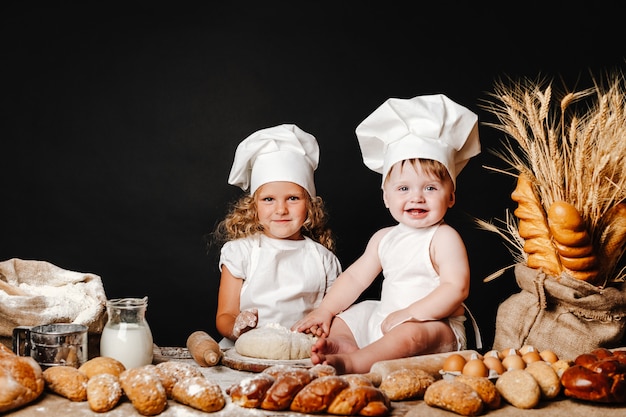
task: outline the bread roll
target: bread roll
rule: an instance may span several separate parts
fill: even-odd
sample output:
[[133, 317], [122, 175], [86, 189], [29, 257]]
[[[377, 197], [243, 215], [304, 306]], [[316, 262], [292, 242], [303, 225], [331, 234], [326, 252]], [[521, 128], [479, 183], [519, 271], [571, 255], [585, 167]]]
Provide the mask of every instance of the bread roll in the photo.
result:
[[182, 362], [166, 361], [168, 362], [162, 362], [156, 365], [154, 369], [159, 377], [168, 397], [171, 398], [174, 385], [179, 381], [193, 377], [202, 377], [203, 375], [200, 369], [195, 365], [190, 363]]
[[465, 375], [462, 374], [454, 378], [458, 381], [468, 385], [476, 391], [488, 409], [498, 409], [501, 405], [501, 396], [492, 381], [485, 377]]
[[540, 388], [538, 383], [530, 373], [523, 369], [513, 369], [507, 371], [498, 378], [495, 385], [501, 396], [514, 407], [522, 409], [530, 409], [536, 407], [540, 400], [541, 394]]
[[167, 407], [167, 395], [159, 377], [154, 369], [154, 365], [147, 365], [145, 366], [128, 369], [121, 373], [119, 377], [120, 384], [125, 394], [131, 402], [135, 409], [142, 415], [151, 416], [159, 414]]
[[465, 416], [476, 416], [482, 413], [484, 409], [484, 403], [477, 392], [468, 385], [455, 380], [447, 380], [443, 379], [436, 381], [427, 388], [424, 397], [424, 402], [430, 406], [439, 408]]
[[91, 410], [99, 413], [109, 411], [117, 405], [123, 393], [118, 376], [111, 373], [99, 373], [89, 378], [86, 388], [87, 394], [87, 400]]
[[86, 361], [77, 369], [82, 372], [89, 378], [99, 374], [106, 373], [118, 376], [126, 369], [123, 363], [116, 359], [111, 357], [106, 357], [98, 356]]
[[231, 385], [227, 390], [227, 394], [229, 394], [233, 403], [242, 407], [249, 408], [260, 408], [268, 389], [273, 385], [275, 378], [267, 373], [260, 373], [244, 379], [238, 383]]
[[391, 408], [390, 399], [381, 390], [371, 386], [362, 385], [360, 386], [350, 386], [338, 393], [327, 408], [327, 413], [338, 415], [354, 415], [358, 414], [368, 416], [378, 416], [388, 414]]
[[391, 372], [382, 379], [379, 389], [385, 393], [391, 401], [400, 401], [412, 399], [419, 399], [423, 398], [425, 391], [431, 384], [435, 382], [435, 378], [430, 374], [422, 370], [411, 368], [402, 368]]
[[528, 364], [525, 369], [528, 372], [533, 376], [538, 383], [541, 393], [541, 397], [544, 399], [553, 399], [561, 392], [561, 383], [558, 375], [551, 365], [543, 361], [536, 361]]
[[47, 388], [53, 392], [67, 398], [72, 401], [78, 402], [87, 400], [87, 387], [88, 377], [73, 366], [65, 365], [61, 365], [48, 368], [42, 372]]
[[37, 399], [43, 393], [45, 386], [45, 381], [43, 377], [42, 370], [38, 363], [32, 357], [25, 357], [17, 355], [7, 347], [0, 343], [0, 388], [0, 413], [1, 413], [21, 407]]
[[277, 411], [289, 409], [290, 405], [296, 394], [315, 378], [313, 374], [308, 371], [304, 372], [297, 370], [293, 370], [276, 374], [275, 381], [267, 391], [260, 407], [266, 410]]
[[215, 412], [224, 408], [226, 401], [221, 388], [218, 384], [202, 376], [193, 376], [180, 379], [174, 384], [171, 395], [175, 401], [205, 412]]
[[296, 394], [290, 406], [290, 410], [302, 413], [320, 413], [325, 412], [330, 404], [340, 392], [349, 387], [349, 383], [344, 379], [338, 376], [331, 376], [319, 377], [312, 381]]

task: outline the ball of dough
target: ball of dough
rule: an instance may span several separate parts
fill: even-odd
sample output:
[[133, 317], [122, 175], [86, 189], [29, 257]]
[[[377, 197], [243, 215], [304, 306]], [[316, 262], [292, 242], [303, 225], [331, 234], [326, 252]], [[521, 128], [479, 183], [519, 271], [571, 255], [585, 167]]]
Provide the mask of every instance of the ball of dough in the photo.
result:
[[275, 360], [297, 360], [310, 358], [311, 348], [317, 339], [316, 337], [308, 334], [292, 331], [280, 325], [271, 324], [263, 327], [253, 329], [241, 335], [235, 343], [236, 352], [241, 355], [256, 358]]

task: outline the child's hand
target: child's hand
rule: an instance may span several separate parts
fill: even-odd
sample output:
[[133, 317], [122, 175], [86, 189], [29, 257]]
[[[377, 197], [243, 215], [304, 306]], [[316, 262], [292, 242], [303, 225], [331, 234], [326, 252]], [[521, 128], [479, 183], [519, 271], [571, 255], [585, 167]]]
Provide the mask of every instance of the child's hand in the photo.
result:
[[387, 333], [391, 330], [398, 325], [408, 321], [414, 321], [414, 320], [410, 313], [407, 309], [401, 309], [389, 314], [383, 321], [381, 324], [381, 330], [383, 335]]
[[331, 312], [318, 308], [310, 313], [302, 319], [295, 323], [290, 329], [293, 331], [308, 333], [318, 337], [323, 337], [328, 336], [330, 328], [330, 324], [334, 316]]
[[243, 333], [256, 327], [258, 322], [258, 310], [255, 308], [241, 311], [237, 317], [236, 317], [233, 329], [233, 335], [236, 339]]

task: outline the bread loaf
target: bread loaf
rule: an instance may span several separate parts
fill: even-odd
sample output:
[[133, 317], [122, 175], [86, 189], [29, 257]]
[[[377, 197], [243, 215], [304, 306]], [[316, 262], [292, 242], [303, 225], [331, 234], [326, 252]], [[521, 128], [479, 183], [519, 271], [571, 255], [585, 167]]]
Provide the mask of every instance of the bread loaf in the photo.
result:
[[514, 213], [519, 220], [518, 227], [518, 233], [525, 240], [524, 245], [524, 252], [528, 254], [527, 261], [527, 266], [534, 269], [542, 269], [546, 273], [556, 276], [560, 275], [562, 268], [555, 249], [551, 242], [552, 240], [544, 210], [535, 191], [533, 183], [526, 174], [520, 173], [516, 188], [511, 195], [512, 200], [518, 203], [518, 207], [515, 209]]
[[78, 370], [85, 374], [89, 378], [99, 374], [106, 373], [118, 376], [126, 369], [123, 363], [116, 359], [111, 357], [107, 357], [97, 356], [87, 361], [80, 366]]
[[167, 407], [167, 394], [154, 368], [153, 364], [140, 367], [127, 369], [119, 375], [119, 380], [123, 391], [137, 411], [142, 415], [149, 416], [160, 414]]
[[0, 413], [15, 409], [23, 406], [37, 399], [42, 393], [45, 387], [45, 383], [41, 367], [33, 358], [18, 356], [6, 346], [0, 343], [0, 388]]
[[496, 409], [500, 407], [501, 403], [501, 395], [491, 380], [485, 377], [468, 375], [460, 375], [455, 377], [456, 381], [461, 382], [468, 385], [476, 391], [485, 405], [486, 409]]
[[156, 365], [154, 369], [160, 379], [168, 397], [168, 398], [172, 398], [173, 387], [178, 381], [188, 379], [194, 377], [202, 377], [203, 375], [200, 369], [191, 363], [170, 361], [166, 362], [162, 362]]
[[604, 403], [619, 403], [626, 402], [626, 351], [618, 351], [612, 352], [604, 348], [600, 348], [588, 353], [581, 354], [574, 360], [574, 364], [565, 370], [561, 376], [561, 382], [564, 394], [569, 397], [588, 401]]
[[556, 201], [550, 207], [548, 211], [548, 224], [564, 271], [574, 278], [586, 281], [591, 283], [595, 283], [599, 273], [597, 256], [594, 252], [590, 235], [587, 230], [585, 222], [576, 208], [572, 205], [563, 201]]
[[427, 372], [417, 369], [402, 368], [393, 371], [383, 378], [379, 387], [392, 401], [400, 401], [412, 399], [419, 399], [423, 398], [425, 391], [431, 384], [435, 382], [435, 378]]
[[218, 411], [225, 407], [226, 401], [221, 388], [218, 384], [202, 376], [194, 376], [180, 379], [174, 385], [171, 395], [173, 399], [180, 403], [208, 413]]
[[87, 387], [88, 377], [73, 366], [65, 365], [47, 368], [43, 373], [46, 386], [49, 390], [70, 400], [78, 402], [87, 400]]
[[381, 416], [389, 414], [391, 409], [391, 404], [389, 399], [383, 391], [373, 386], [370, 380], [361, 375], [351, 375], [339, 376], [327, 369], [323, 370], [324, 375], [320, 376], [306, 369], [283, 366], [273, 366], [256, 375], [244, 379], [225, 390], [230, 396], [233, 404], [249, 408], [258, 408], [274, 411], [289, 410], [307, 414], [325, 413], [339, 415], [354, 415]]
[[428, 387], [424, 395], [424, 402], [430, 406], [439, 408], [465, 416], [476, 416], [481, 414], [485, 408], [484, 403], [477, 392], [468, 385], [454, 379], [450, 380], [441, 379], [436, 381]]
[[91, 410], [100, 413], [109, 411], [117, 405], [123, 393], [118, 376], [110, 373], [99, 373], [89, 378], [86, 389], [87, 393], [87, 400]]

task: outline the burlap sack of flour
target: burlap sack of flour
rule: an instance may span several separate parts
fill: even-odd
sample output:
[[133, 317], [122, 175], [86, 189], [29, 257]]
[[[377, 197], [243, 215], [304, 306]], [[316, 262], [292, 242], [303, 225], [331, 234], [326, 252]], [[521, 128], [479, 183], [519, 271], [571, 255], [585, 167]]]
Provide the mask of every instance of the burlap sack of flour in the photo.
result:
[[493, 349], [519, 348], [525, 345], [531, 345], [540, 350], [549, 349], [555, 352], [561, 359], [570, 359], [599, 347], [612, 348], [619, 347], [626, 329], [626, 284], [616, 287], [599, 288], [584, 281], [574, 279], [566, 275], [555, 278], [520, 264], [515, 267], [515, 277], [521, 291], [511, 296], [499, 305], [497, 312], [494, 344]]
[[106, 296], [101, 278], [97, 275], [66, 270], [44, 261], [13, 259], [0, 262], [0, 341], [10, 347], [12, 343], [13, 329], [17, 326], [32, 326], [53, 323], [71, 323], [82, 324], [88, 327], [90, 335], [100, 335], [106, 322]]

